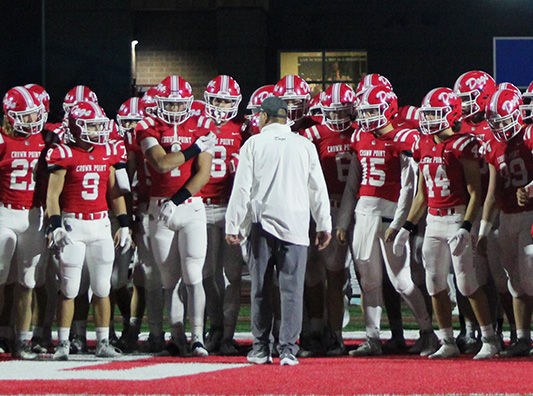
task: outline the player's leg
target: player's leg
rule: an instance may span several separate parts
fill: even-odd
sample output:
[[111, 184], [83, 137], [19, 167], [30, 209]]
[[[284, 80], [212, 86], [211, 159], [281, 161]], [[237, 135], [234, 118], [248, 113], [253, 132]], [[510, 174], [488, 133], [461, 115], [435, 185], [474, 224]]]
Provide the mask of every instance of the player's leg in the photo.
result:
[[[160, 297], [157, 287], [157, 283], [160, 279], [163, 290], [163, 300], [169, 316], [171, 339], [161, 354], [168, 355], [185, 355], [185, 334], [183, 304], [177, 292], [177, 288], [181, 275], [178, 235], [175, 230], [169, 228], [157, 220], [159, 211], [156, 200], [152, 198], [150, 206], [150, 220], [149, 224], [150, 236], [149, 241], [154, 261], [160, 274], [159, 278], [155, 270], [148, 265], [144, 268], [147, 272], [147, 304], [152, 304]], [[150, 329], [150, 334], [159, 339], [157, 335], [159, 331], [159, 306], [154, 306], [154, 311], [148, 310]], [[173, 218], [183, 214], [181, 206], [174, 212]]]
[[[303, 320], [302, 329], [302, 333], [300, 336], [300, 343], [299, 356], [304, 357], [319, 356], [325, 353], [324, 347], [322, 343], [324, 328], [325, 296], [325, 280], [326, 276], [325, 269], [325, 263], [316, 246], [310, 245], [308, 254], [305, 274], [304, 297], [305, 316]], [[312, 223], [310, 240], [314, 240], [315, 228], [315, 224]]]
[[187, 305], [188, 315], [190, 319], [191, 333], [191, 351], [194, 356], [203, 357], [209, 355], [204, 345], [203, 331], [204, 327], [205, 301], [205, 294], [202, 282], [202, 270], [205, 262], [207, 241], [206, 220], [206, 216], [203, 202], [197, 201], [188, 205], [184, 205], [184, 218], [187, 218], [183, 227], [179, 233], [179, 249], [183, 279], [185, 285], [187, 290]]
[[91, 286], [93, 293], [93, 308], [96, 331], [97, 344], [96, 349], [96, 356], [101, 357], [117, 357], [120, 353], [110, 344], [109, 336], [110, 338], [109, 326], [111, 314], [111, 306], [109, 296], [111, 288], [111, 278], [113, 270], [113, 263], [115, 255], [114, 245], [110, 230], [109, 219], [95, 220], [95, 227], [100, 230], [100, 236], [92, 239], [87, 245], [86, 261], [89, 272]]
[[207, 231], [207, 246], [206, 257], [203, 269], [203, 285], [206, 297], [206, 313], [209, 319], [210, 324], [205, 346], [209, 352], [216, 352], [220, 348], [220, 344], [223, 337], [224, 325], [223, 307], [224, 295], [224, 280], [222, 264], [222, 247], [225, 242], [222, 232], [223, 224], [223, 219], [217, 219], [216, 205], [206, 205]]
[[354, 350], [350, 351], [350, 356], [358, 356], [381, 355], [382, 351], [380, 336], [380, 327], [383, 303], [382, 287], [383, 265], [383, 260], [377, 235], [380, 228], [381, 216], [375, 216], [363, 215], [356, 212], [356, 220], [353, 235], [353, 240], [352, 247], [354, 255], [355, 268], [360, 277], [360, 285], [362, 293], [362, 303], [364, 314], [367, 341]]
[[420, 329], [421, 335], [424, 339], [425, 345], [420, 353], [426, 356], [436, 351], [436, 336], [434, 335], [431, 318], [428, 312], [423, 294], [413, 281], [411, 275], [411, 267], [408, 254], [410, 253], [409, 248], [407, 254], [400, 257], [396, 256], [392, 251], [392, 242], [386, 242], [380, 238], [380, 244], [382, 251], [388, 276], [395, 289], [403, 298], [413, 313]]
[[[85, 260], [86, 248], [85, 244], [81, 238], [75, 238], [72, 243], [64, 247], [60, 254], [59, 268], [60, 274], [60, 291], [57, 314], [58, 344], [53, 357], [54, 360], [64, 360], [68, 359], [70, 347], [69, 339], [70, 331], [74, 314], [74, 300], [78, 293], [80, 288], [82, 273], [82, 268]], [[77, 227], [73, 227], [70, 237], [74, 239], [74, 233], [80, 233]]]
[[427, 219], [427, 223], [422, 250], [422, 254], [426, 275], [426, 282], [429, 295], [432, 297], [433, 311], [439, 327], [439, 335], [441, 346], [435, 353], [429, 355], [429, 358], [448, 358], [457, 356], [459, 353], [453, 333], [451, 311], [451, 304], [448, 292], [448, 284], [447, 279], [451, 261], [451, 255], [447, 241], [448, 235], [447, 229], [448, 225], [447, 221], [442, 217], [428, 215]]
[[531, 332], [530, 328], [531, 322], [531, 297], [527, 294], [530, 287], [530, 282], [524, 282], [529, 277], [528, 263], [522, 250], [531, 240], [529, 233], [532, 221], [530, 211], [518, 214], [501, 214], [498, 238], [499, 244], [501, 251], [501, 259], [502, 265], [509, 277], [509, 290], [513, 297], [513, 309], [516, 323], [517, 335], [517, 341], [504, 351], [501, 355], [506, 357], [523, 356], [527, 355], [531, 349]]
[[[235, 346], [234, 336], [237, 324], [240, 309], [241, 291], [241, 284], [243, 265], [244, 264], [241, 251], [241, 246], [230, 246], [224, 242], [222, 247], [222, 251], [225, 285], [223, 310], [224, 312], [224, 331], [219, 352], [223, 355], [236, 355], [238, 352]], [[221, 233], [225, 233], [225, 229], [221, 228]]]

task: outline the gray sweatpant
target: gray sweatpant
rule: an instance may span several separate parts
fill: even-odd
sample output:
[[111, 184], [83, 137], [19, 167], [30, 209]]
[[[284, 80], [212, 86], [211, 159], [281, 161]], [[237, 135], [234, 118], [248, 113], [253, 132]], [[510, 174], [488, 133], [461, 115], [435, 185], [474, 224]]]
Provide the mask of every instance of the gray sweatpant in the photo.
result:
[[261, 349], [269, 347], [273, 321], [272, 293], [274, 274], [278, 277], [281, 303], [281, 323], [278, 350], [280, 354], [284, 349], [289, 348], [292, 354], [296, 355], [299, 348], [296, 343], [301, 332], [302, 320], [304, 282], [308, 247], [282, 241], [265, 231], [259, 223], [253, 223], [247, 245], [249, 260], [248, 264], [251, 278], [251, 327], [254, 338], [254, 349]]

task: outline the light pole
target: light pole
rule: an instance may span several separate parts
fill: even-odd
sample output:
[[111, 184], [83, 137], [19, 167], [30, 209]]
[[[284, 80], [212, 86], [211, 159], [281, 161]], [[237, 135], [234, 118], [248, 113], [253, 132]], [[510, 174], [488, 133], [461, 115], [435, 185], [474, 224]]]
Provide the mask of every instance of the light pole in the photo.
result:
[[136, 96], [136, 88], [135, 90], [136, 84], [137, 73], [136, 60], [136, 45], [138, 44], [138, 40], [135, 40], [131, 41], [131, 64], [132, 84], [132, 95]]

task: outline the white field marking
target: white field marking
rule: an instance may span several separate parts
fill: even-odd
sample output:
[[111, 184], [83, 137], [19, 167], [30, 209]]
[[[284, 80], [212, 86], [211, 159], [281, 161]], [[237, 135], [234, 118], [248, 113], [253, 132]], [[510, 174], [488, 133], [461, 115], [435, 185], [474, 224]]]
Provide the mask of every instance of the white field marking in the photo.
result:
[[94, 369], [90, 367], [100, 365], [106, 362], [101, 360], [92, 362], [82, 361], [65, 361], [61, 362], [51, 361], [32, 361], [13, 360], [0, 362], [0, 380], [121, 380], [126, 381], [149, 380], [183, 376], [249, 366], [251, 364], [226, 364], [204, 363], [167, 363], [113, 370], [104, 370]]

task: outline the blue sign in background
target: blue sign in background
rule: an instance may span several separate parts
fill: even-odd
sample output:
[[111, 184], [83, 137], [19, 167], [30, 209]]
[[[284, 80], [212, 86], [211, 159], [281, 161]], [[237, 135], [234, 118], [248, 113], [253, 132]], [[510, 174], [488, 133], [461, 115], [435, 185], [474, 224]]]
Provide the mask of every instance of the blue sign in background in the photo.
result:
[[510, 82], [522, 89], [526, 89], [533, 80], [533, 37], [494, 37], [493, 40], [494, 72], [493, 70], [494, 77], [497, 83], [506, 82]]

